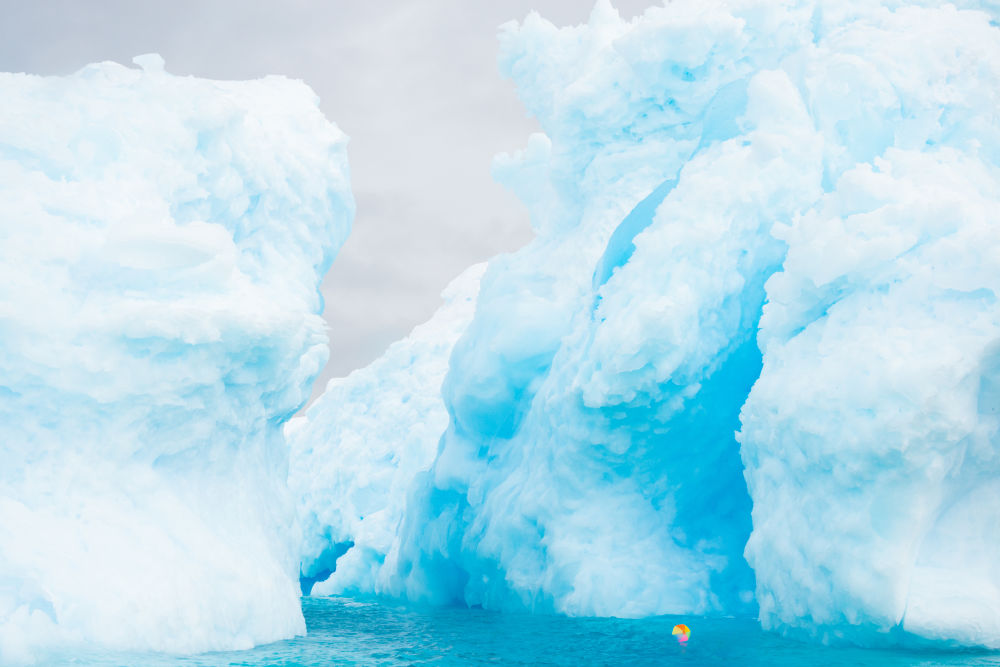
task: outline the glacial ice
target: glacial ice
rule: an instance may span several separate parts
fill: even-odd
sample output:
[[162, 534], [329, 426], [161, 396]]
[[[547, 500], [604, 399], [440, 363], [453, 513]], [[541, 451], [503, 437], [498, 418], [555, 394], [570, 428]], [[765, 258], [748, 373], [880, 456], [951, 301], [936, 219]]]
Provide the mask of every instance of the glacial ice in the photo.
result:
[[323, 118], [308, 87], [277, 77], [236, 84], [170, 76], [157, 55], [136, 59], [143, 71], [105, 63], [60, 79], [0, 74], [0, 532], [0, 663], [24, 661], [81, 641], [119, 649], [190, 651], [246, 647], [303, 632], [298, 592], [386, 594], [415, 600], [584, 615], [757, 614], [765, 627], [800, 636], [865, 644], [928, 641], [1000, 647], [1000, 274], [1000, 120], [1000, 9], [994, 1], [674, 0], [627, 22], [601, 0], [587, 25], [558, 29], [535, 14], [502, 30], [500, 64], [543, 129], [517, 154], [497, 157], [494, 173], [525, 201], [537, 236], [531, 244], [457, 278], [437, 315], [367, 368], [332, 383], [314, 407], [292, 422], [327, 354], [317, 285], [347, 233], [353, 213], [343, 135]]
[[431, 320], [415, 328], [408, 337], [393, 344], [378, 360], [344, 378], [331, 379], [321, 397], [300, 417], [295, 417], [284, 428], [292, 452], [288, 483], [298, 503], [298, 515], [303, 525], [303, 591], [315, 594], [336, 594], [382, 590], [393, 570], [400, 545], [397, 530], [407, 505], [407, 493], [414, 476], [429, 470], [436, 457], [439, 439], [449, 420], [440, 392], [452, 347], [472, 318], [484, 264], [471, 266], [442, 292], [444, 303]]
[[[502, 30], [500, 64], [543, 129], [520, 153], [497, 157], [494, 174], [524, 199], [537, 237], [521, 251], [492, 259], [483, 277], [473, 320], [455, 318], [430, 372], [427, 356], [395, 352], [341, 384], [309, 414], [329, 439], [295, 444], [299, 469], [341, 460], [308, 484], [305, 575], [336, 570], [327, 591], [370, 592], [422, 600], [578, 614], [633, 616], [666, 613], [758, 614], [765, 628], [828, 640], [874, 644], [921, 639], [1000, 647], [1000, 417], [1000, 328], [997, 213], [1000, 194], [1000, 34], [996, 2], [675, 0], [627, 22], [602, 0], [586, 25], [558, 29], [535, 14]], [[410, 411], [364, 407], [437, 385], [442, 359], [451, 354], [441, 396], [449, 417], [446, 424], [433, 397], [421, 396], [434, 425]], [[361, 503], [392, 518], [362, 521]], [[317, 510], [319, 495], [343, 504]], [[359, 442], [373, 449], [358, 468]]]
[[210, 81], [167, 74], [158, 55], [136, 58], [143, 70], [102, 62], [63, 78], [0, 73], [0, 333], [0, 664], [44, 658], [44, 650], [81, 642], [110, 648], [183, 652], [247, 647], [305, 632], [299, 602], [294, 506], [286, 485], [287, 451], [280, 427], [305, 401], [328, 354], [318, 284], [348, 232], [353, 212], [343, 134], [320, 113], [314, 93], [301, 83], [277, 77], [245, 82]]

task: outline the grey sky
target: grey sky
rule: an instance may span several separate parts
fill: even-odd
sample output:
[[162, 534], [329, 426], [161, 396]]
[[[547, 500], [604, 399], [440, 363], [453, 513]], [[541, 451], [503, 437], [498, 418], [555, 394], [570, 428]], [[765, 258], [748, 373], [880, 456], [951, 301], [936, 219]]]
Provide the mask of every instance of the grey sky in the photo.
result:
[[[496, 69], [497, 26], [535, 10], [559, 25], [585, 22], [593, 0], [411, 0], [329, 1], [177, 0], [147, 3], [140, 0], [0, 0], [0, 70], [50, 74], [69, 73], [93, 61], [112, 60], [130, 64], [132, 56], [155, 51], [164, 56], [169, 72], [213, 78], [244, 79], [275, 73], [305, 80], [320, 96], [323, 111], [351, 137], [349, 152], [357, 211], [353, 232], [324, 282], [325, 316], [330, 325], [331, 359], [313, 394], [321, 391], [328, 379], [366, 364], [436, 310], [441, 289], [466, 266], [523, 245], [531, 236], [526, 212], [513, 196], [491, 180], [490, 165], [494, 153], [519, 149], [537, 126], [521, 107], [511, 82], [501, 79]], [[625, 17], [634, 15], [656, 0], [612, 0]]]

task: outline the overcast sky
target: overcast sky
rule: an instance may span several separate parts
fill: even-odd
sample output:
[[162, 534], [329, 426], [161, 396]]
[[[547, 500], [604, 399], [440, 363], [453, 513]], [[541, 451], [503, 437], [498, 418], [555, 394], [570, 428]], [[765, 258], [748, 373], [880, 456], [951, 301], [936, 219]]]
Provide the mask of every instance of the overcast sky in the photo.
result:
[[[323, 285], [331, 342], [331, 361], [315, 388], [320, 392], [328, 379], [366, 364], [436, 310], [441, 289], [468, 265], [519, 247], [531, 238], [526, 209], [490, 177], [492, 155], [521, 148], [538, 125], [524, 113], [511, 82], [500, 78], [496, 67], [497, 27], [508, 20], [521, 20], [533, 8], [560, 26], [586, 21], [593, 0], [280, 0], [169, 0], [0, 0], [0, 70], [48, 74], [67, 74], [93, 61], [113, 60], [129, 65], [134, 55], [158, 51], [165, 59], [168, 72], [212, 78], [243, 79], [276, 73], [304, 80], [320, 95], [322, 110], [350, 136], [349, 153], [357, 212], [353, 230]], [[655, 0], [612, 0], [626, 18], [635, 15]]]

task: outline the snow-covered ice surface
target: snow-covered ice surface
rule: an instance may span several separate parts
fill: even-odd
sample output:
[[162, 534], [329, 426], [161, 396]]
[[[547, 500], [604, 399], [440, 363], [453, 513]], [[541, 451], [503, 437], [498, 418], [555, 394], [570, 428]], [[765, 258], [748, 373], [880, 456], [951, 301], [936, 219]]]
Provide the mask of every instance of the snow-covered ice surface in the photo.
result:
[[328, 354], [318, 284], [348, 232], [353, 212], [343, 134], [322, 117], [314, 93], [301, 83], [276, 77], [246, 82], [221, 82], [169, 75], [155, 54], [136, 58], [142, 70], [109, 63], [91, 65], [66, 78], [0, 74], [0, 413], [0, 664], [42, 658], [47, 647], [81, 644], [118, 649], [182, 652], [242, 648], [302, 633], [292, 501], [286, 487], [287, 453], [281, 426], [303, 404]]
[[[428, 600], [586, 615], [759, 614], [764, 626], [800, 635], [873, 644], [921, 638], [1000, 647], [1000, 304], [1000, 120], [1000, 34], [996, 2], [676, 0], [627, 22], [602, 0], [587, 25], [558, 29], [535, 14], [502, 30], [500, 63], [543, 128], [521, 153], [497, 158], [495, 173], [527, 203], [538, 238], [519, 252], [491, 260], [482, 281], [475, 316], [455, 345], [441, 396], [450, 416], [433, 463], [422, 459], [406, 473], [390, 454], [353, 473], [364, 479], [390, 478], [406, 502], [396, 535], [378, 538], [395, 549], [382, 564], [348, 551], [332, 590], [357, 590]], [[407, 410], [385, 412], [375, 427], [331, 400], [309, 419], [342, 420], [366, 431], [349, 436], [382, 451], [434, 435]], [[309, 529], [346, 547], [363, 525], [329, 510]], [[401, 396], [423, 371], [395, 356], [377, 391]], [[328, 497], [346, 497], [361, 484], [330, 471]], [[303, 563], [308, 574], [332, 567], [320, 562], [314, 545]], [[372, 507], [400, 507], [382, 496]]]
[[398, 531], [414, 476], [429, 470], [436, 457], [440, 437], [449, 420], [440, 392], [452, 347], [472, 318], [484, 264], [471, 266], [442, 292], [444, 303], [431, 320], [415, 328], [408, 337], [393, 344], [378, 360], [344, 378], [331, 380], [323, 394], [302, 417], [296, 417], [284, 427], [291, 450], [289, 485], [297, 501], [303, 532], [304, 590], [314, 581], [313, 595], [383, 590], [395, 568], [400, 545]]

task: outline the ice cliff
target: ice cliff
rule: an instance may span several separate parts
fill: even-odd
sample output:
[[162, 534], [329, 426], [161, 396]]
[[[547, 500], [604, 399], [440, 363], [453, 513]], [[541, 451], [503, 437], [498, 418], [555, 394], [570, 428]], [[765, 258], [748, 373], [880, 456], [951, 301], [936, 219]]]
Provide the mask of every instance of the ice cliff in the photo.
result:
[[303, 526], [303, 591], [318, 594], [365, 592], [380, 589], [395, 570], [400, 544], [396, 530], [407, 509], [407, 494], [415, 474], [427, 473], [435, 459], [440, 438], [449, 418], [440, 394], [452, 346], [471, 321], [484, 265], [475, 265], [456, 278], [442, 295], [445, 303], [430, 321], [415, 328], [408, 337], [393, 344], [380, 359], [344, 378], [331, 380], [323, 394], [304, 416], [293, 419], [285, 428], [292, 449], [289, 485], [294, 489]]
[[300, 83], [275, 77], [246, 82], [209, 81], [167, 74], [158, 55], [138, 58], [141, 70], [104, 62], [63, 78], [0, 73], [0, 424], [0, 664], [42, 658], [41, 648], [85, 642], [110, 648], [177, 651], [241, 648], [302, 633], [292, 501], [286, 487], [287, 452], [280, 427], [304, 402], [328, 354], [318, 284], [348, 232], [353, 212], [343, 134], [323, 118], [313, 92]]
[[[356, 590], [423, 600], [579, 614], [634, 616], [665, 613], [759, 614], [764, 627], [804, 636], [876, 644], [921, 638], [1000, 647], [1000, 269], [1000, 120], [1000, 34], [995, 3], [980, 2], [676, 0], [627, 22], [602, 0], [587, 25], [558, 29], [535, 14], [501, 32], [500, 64], [543, 129], [516, 155], [498, 157], [494, 173], [525, 200], [537, 237], [528, 247], [488, 263], [471, 323], [457, 317], [431, 354], [403, 354], [412, 341], [338, 385], [308, 419], [329, 426], [295, 430], [298, 469], [309, 469], [317, 451], [342, 462], [307, 482], [306, 578], [337, 569], [326, 590]], [[450, 354], [441, 395], [447, 426], [434, 396], [422, 395], [426, 412], [365, 407], [434, 388]], [[357, 468], [359, 441], [372, 449]]]

